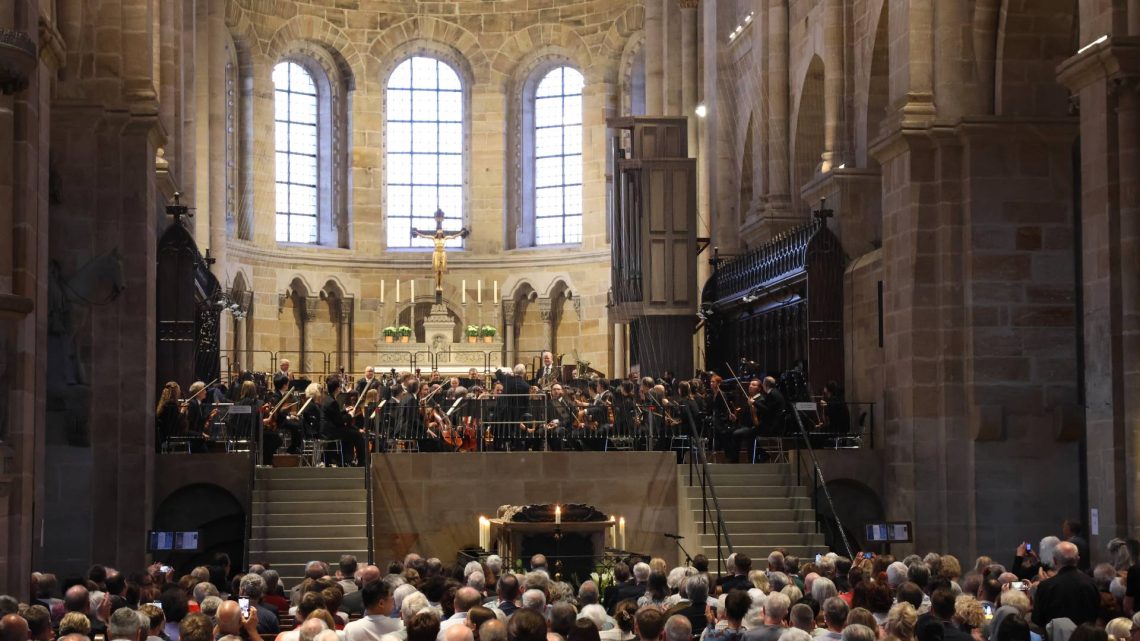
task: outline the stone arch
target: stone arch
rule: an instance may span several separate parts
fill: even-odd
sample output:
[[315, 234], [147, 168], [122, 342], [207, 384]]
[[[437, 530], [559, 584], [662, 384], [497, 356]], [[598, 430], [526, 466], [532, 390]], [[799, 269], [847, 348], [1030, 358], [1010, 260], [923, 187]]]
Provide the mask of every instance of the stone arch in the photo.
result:
[[[795, 118], [793, 176], [792, 183], [794, 196], [798, 200], [803, 187], [812, 180], [821, 162], [825, 147], [825, 70], [823, 60], [815, 54], [808, 65], [801, 88]], [[801, 207], [807, 208], [807, 204], [801, 202]]]
[[884, 133], [883, 125], [888, 113], [890, 103], [889, 86], [890, 65], [889, 56], [889, 5], [886, 0], [882, 0], [869, 58], [866, 97], [861, 103], [866, 110], [863, 120], [863, 139], [859, 148], [863, 158], [859, 159], [861, 165], [865, 166], [878, 163], [867, 151], [870, 145]]
[[549, 348], [556, 353], [570, 354], [580, 348], [581, 320], [580, 316], [581, 302], [579, 294], [572, 287], [567, 279], [561, 276], [556, 276], [551, 285], [545, 297], [551, 299], [552, 323], [551, 337], [552, 343]]
[[999, 15], [995, 77], [995, 114], [1003, 116], [1065, 117], [1068, 112], [1068, 92], [1056, 79], [1056, 67], [1075, 52], [1075, 35], [1078, 26], [1077, 9], [1071, 0], [1037, 0], [1033, 2], [1012, 2], [1004, 1]]
[[619, 79], [621, 84], [620, 107], [620, 112], [623, 116], [638, 115], [645, 115], [645, 54], [644, 50], [645, 34], [644, 30], [639, 30], [630, 35], [622, 52], [618, 69]]
[[754, 139], [755, 119], [755, 111], [749, 112], [742, 148], [739, 155], [740, 159], [739, 203], [738, 208], [740, 222], [744, 221], [750, 213], [754, 197], [754, 156], [756, 143]]
[[644, 29], [645, 19], [645, 9], [641, 3], [627, 7], [625, 11], [612, 22], [601, 43], [602, 55], [618, 58], [621, 54], [629, 37], [635, 32]]
[[858, 549], [868, 549], [865, 537], [865, 525], [885, 521], [886, 515], [882, 499], [876, 491], [861, 481], [849, 478], [836, 478], [828, 481], [826, 486], [839, 515], [838, 521], [823, 493], [822, 486], [816, 490], [816, 504], [820, 506], [820, 518], [826, 543], [833, 549], [842, 550], [842, 541], [837, 523], [841, 522], [853, 550]]
[[529, 53], [514, 67], [507, 92], [508, 110], [507, 157], [508, 182], [514, 186], [507, 193], [508, 207], [504, 222], [505, 246], [512, 248], [534, 246], [534, 221], [530, 214], [533, 210], [533, 172], [528, 170], [534, 161], [532, 146], [534, 141], [532, 103], [535, 85], [551, 70], [561, 66], [571, 67], [583, 74], [586, 84], [590, 81], [574, 52], [561, 46], [550, 45]]
[[483, 50], [476, 36], [457, 24], [426, 16], [416, 16], [387, 28], [375, 39], [368, 52], [369, 59], [376, 67], [367, 69], [367, 82], [378, 81], [382, 88], [394, 68], [407, 57], [420, 53], [449, 61], [459, 70], [469, 89], [472, 84], [486, 82], [489, 66], [488, 56]]
[[265, 50], [266, 56], [275, 61], [287, 56], [298, 43], [307, 43], [312, 47], [319, 50], [322, 66], [335, 66], [337, 70], [327, 69], [331, 77], [335, 75], [342, 81], [346, 91], [352, 91], [355, 87], [355, 80], [364, 73], [363, 60], [355, 45], [343, 32], [339, 27], [317, 16], [307, 15], [297, 15], [283, 23], [266, 43]]
[[527, 67], [531, 68], [543, 58], [551, 54], [564, 58], [583, 73], [588, 84], [605, 80], [595, 71], [593, 57], [588, 46], [577, 31], [560, 23], [550, 24], [534, 24], [508, 38], [493, 55], [490, 64], [490, 72], [492, 76], [510, 84], [510, 89], [516, 89], [520, 78], [528, 75]]
[[197, 551], [171, 552], [167, 562], [181, 574], [201, 565], [209, 565], [219, 552], [227, 553], [236, 567], [244, 567], [244, 545], [247, 515], [244, 506], [230, 491], [211, 483], [194, 483], [177, 489], [162, 499], [155, 509], [153, 524], [156, 531], [199, 531], [199, 545]]

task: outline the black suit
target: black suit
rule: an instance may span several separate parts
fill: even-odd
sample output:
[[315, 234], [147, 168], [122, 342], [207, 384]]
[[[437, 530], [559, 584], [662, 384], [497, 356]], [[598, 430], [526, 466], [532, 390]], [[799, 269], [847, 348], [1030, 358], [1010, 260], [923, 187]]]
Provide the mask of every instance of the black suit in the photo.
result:
[[550, 385], [557, 382], [561, 382], [558, 368], [554, 363], [548, 366], [544, 365], [535, 371], [535, 375], [530, 384], [538, 386], [543, 384]]
[[366, 458], [366, 446], [363, 436], [349, 422], [339, 403], [333, 395], [329, 393], [321, 404], [321, 425], [320, 429], [322, 438], [341, 441], [342, 454], [341, 465], [348, 465], [353, 459], [354, 453], [358, 465], [363, 465]]
[[1062, 567], [1055, 576], [1040, 583], [1037, 588], [1032, 618], [1034, 623], [1043, 628], [1053, 619], [1062, 617], [1069, 618], [1078, 626], [1084, 623], [1096, 621], [1100, 602], [1099, 592], [1092, 578], [1082, 572], [1075, 567]]
[[496, 375], [496, 380], [502, 384], [504, 397], [500, 398], [501, 402], [496, 404], [496, 414], [503, 421], [507, 421], [510, 428], [516, 428], [527, 408], [529, 391], [530, 387], [522, 377], [500, 371]]
[[367, 389], [375, 389], [380, 390], [381, 386], [380, 379], [374, 376], [371, 381], [369, 381], [363, 377], [357, 380], [355, 384], [354, 389], [358, 397], [362, 396]]
[[972, 641], [973, 637], [970, 633], [964, 630], [952, 621], [937, 619], [930, 612], [919, 617], [916, 624], [916, 631], [922, 630], [928, 626], [935, 625], [941, 625], [943, 629], [942, 637], [943, 641]]

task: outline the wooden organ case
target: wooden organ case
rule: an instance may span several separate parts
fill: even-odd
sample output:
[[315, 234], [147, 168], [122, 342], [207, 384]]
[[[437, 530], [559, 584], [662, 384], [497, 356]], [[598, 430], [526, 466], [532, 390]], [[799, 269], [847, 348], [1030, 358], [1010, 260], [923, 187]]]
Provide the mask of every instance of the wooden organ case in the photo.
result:
[[610, 233], [612, 260], [611, 284], [612, 292], [611, 318], [630, 324], [630, 362], [639, 364], [642, 372], [656, 376], [668, 369], [684, 376], [693, 371], [692, 338], [696, 322], [697, 291], [696, 276], [696, 160], [688, 157], [686, 118], [669, 117], [627, 117], [610, 119], [613, 189], [611, 194]]
[[804, 367], [812, 394], [819, 394], [827, 381], [844, 382], [843, 289], [844, 260], [839, 240], [828, 227], [826, 216], [817, 216], [810, 222], [782, 233], [769, 242], [743, 255], [718, 266], [702, 291], [702, 315], [705, 319], [706, 369], [724, 372], [726, 362], [735, 365], [743, 358], [755, 362], [761, 370], [776, 376], [797, 366]]

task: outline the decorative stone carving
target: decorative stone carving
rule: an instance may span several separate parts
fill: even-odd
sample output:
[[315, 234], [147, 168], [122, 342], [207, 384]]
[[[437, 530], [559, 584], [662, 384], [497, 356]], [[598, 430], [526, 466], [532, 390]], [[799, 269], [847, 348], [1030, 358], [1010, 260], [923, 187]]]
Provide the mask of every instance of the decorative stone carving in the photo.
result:
[[695, 9], [699, 8], [699, 0], [678, 0], [678, 6], [682, 9]]
[[304, 307], [304, 320], [307, 322], [313, 321], [317, 316], [317, 312], [321, 303], [321, 300], [319, 296], [308, 296], [303, 299]]

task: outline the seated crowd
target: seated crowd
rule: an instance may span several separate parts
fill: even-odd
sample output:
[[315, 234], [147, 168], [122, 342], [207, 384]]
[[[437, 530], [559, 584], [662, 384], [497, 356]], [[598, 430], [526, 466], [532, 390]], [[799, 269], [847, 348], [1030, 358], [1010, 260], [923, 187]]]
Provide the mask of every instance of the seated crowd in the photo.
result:
[[711, 574], [708, 559], [699, 554], [690, 566], [670, 568], [663, 559], [617, 561], [576, 588], [553, 577], [542, 554], [530, 558], [530, 571], [514, 573], [496, 556], [454, 567], [412, 554], [383, 568], [344, 555], [336, 569], [321, 561], [310, 561], [299, 584], [285, 587], [275, 569], [257, 564], [233, 574], [226, 555], [179, 578], [157, 564], [134, 577], [97, 565], [83, 578], [70, 579], [61, 584], [50, 574], [33, 574], [31, 604], [0, 595], [0, 641], [339, 641], [812, 641], [1140, 641], [1140, 614], [1134, 612], [1140, 569], [1132, 565], [1138, 551], [1135, 541], [1113, 540], [1108, 549], [1113, 560], [1086, 571], [1076, 542], [1046, 537], [1035, 552], [1023, 544], [1008, 567], [982, 556], [966, 569], [954, 556], [934, 554], [901, 558], [858, 553], [853, 560], [831, 553], [807, 560], [773, 550], [761, 571], [744, 553], [729, 556], [726, 573]]

